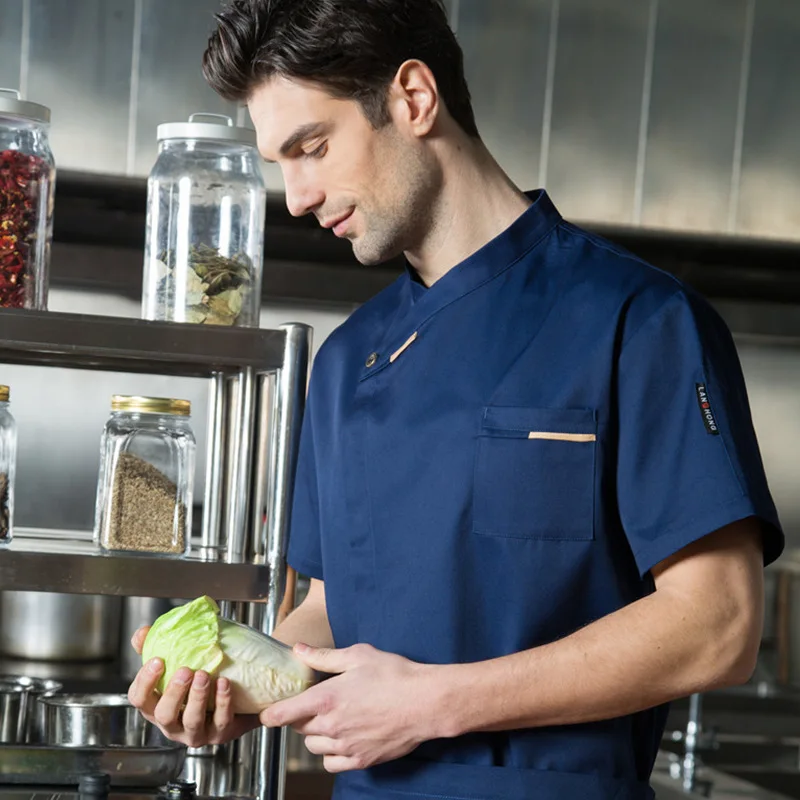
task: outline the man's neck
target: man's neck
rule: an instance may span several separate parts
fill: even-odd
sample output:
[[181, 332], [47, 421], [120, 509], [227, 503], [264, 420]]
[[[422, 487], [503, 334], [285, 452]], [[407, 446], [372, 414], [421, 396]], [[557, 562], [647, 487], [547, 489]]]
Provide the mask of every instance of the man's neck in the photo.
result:
[[480, 141], [467, 138], [457, 147], [450, 148], [443, 156], [444, 184], [432, 210], [431, 223], [427, 235], [417, 248], [406, 252], [406, 257], [426, 285], [430, 286], [445, 274], [509, 227], [531, 204], [529, 198], [514, 185]]

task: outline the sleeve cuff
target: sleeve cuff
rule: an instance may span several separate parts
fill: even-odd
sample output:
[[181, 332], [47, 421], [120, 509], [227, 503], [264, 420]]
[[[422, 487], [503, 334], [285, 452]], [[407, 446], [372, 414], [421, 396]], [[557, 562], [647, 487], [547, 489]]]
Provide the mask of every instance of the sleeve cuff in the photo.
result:
[[702, 516], [695, 518], [681, 526], [670, 530], [656, 539], [633, 548], [634, 556], [640, 573], [642, 577], [657, 564], [673, 555], [686, 546], [723, 527], [739, 520], [754, 516], [760, 519], [765, 525], [763, 544], [765, 565], [775, 560], [783, 550], [784, 536], [774, 510], [758, 509], [750, 498], [744, 496], [734, 502], [710, 510]]
[[323, 570], [322, 565], [314, 561], [290, 554], [288, 561], [289, 565], [298, 573], [307, 577], [319, 580], [324, 580], [323, 575]]

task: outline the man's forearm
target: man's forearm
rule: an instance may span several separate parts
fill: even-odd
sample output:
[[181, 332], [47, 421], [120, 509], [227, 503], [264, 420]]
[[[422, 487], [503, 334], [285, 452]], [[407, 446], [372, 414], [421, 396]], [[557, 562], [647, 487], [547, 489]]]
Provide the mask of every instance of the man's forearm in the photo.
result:
[[[580, 723], [616, 717], [642, 710], [691, 693], [746, 681], [752, 671], [759, 640], [763, 612], [760, 555], [755, 543], [746, 557], [731, 558], [718, 580], [700, 583], [692, 594], [666, 580], [663, 588], [557, 642], [490, 661], [430, 668], [429, 697], [445, 724], [453, 726], [440, 735], [455, 736], [469, 731], [509, 729]], [[692, 564], [681, 569], [702, 569], [705, 555], [701, 551]], [[750, 534], [744, 529], [726, 534], [740, 536], [745, 543]]]
[[319, 587], [314, 587], [305, 600], [286, 617], [273, 631], [273, 637], [291, 646], [300, 642], [316, 647], [322, 647], [329, 648], [334, 646], [333, 638], [328, 620], [324, 597], [319, 594], [325, 591]]

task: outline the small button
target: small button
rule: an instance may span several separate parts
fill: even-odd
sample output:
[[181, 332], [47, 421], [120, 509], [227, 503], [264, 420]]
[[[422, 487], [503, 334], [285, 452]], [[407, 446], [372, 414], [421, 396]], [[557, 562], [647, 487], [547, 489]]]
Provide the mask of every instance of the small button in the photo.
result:
[[368, 357], [365, 363], [366, 367], [369, 368], [373, 367], [377, 363], [378, 359], [378, 354], [373, 352]]

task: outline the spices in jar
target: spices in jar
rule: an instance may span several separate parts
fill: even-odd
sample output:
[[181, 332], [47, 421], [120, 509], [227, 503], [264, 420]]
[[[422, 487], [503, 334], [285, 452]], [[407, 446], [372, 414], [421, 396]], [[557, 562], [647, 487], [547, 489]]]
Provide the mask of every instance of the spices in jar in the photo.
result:
[[37, 234], [37, 221], [40, 204], [39, 194], [51, 167], [41, 158], [12, 150], [2, 150], [0, 154], [0, 307], [23, 308], [34, 304], [26, 299], [33, 297], [33, 255]]
[[34, 308], [44, 310], [47, 306], [48, 275], [53, 219], [55, 167], [48, 139], [50, 110], [38, 104], [23, 100], [16, 90], [0, 89], [0, 308]]
[[176, 484], [143, 458], [127, 453], [120, 453], [114, 474], [106, 544], [109, 549], [156, 552], [183, 553], [186, 545], [186, 508], [181, 504], [176, 504]]
[[104, 551], [125, 551], [176, 556], [184, 555], [189, 550], [191, 530], [193, 485], [195, 462], [195, 439], [189, 423], [190, 405], [187, 400], [115, 395], [112, 399], [112, 413], [103, 430], [95, 520], [95, 540]]
[[184, 321], [197, 324], [234, 326], [240, 324], [244, 308], [246, 312], [250, 305], [249, 295], [252, 290], [253, 265], [246, 253], [238, 253], [231, 257], [225, 256], [210, 246], [203, 244], [190, 248], [187, 270], [175, 270], [175, 252], [162, 253], [155, 266], [157, 271], [156, 318], [168, 320], [175, 305], [175, 294], [185, 296]]

